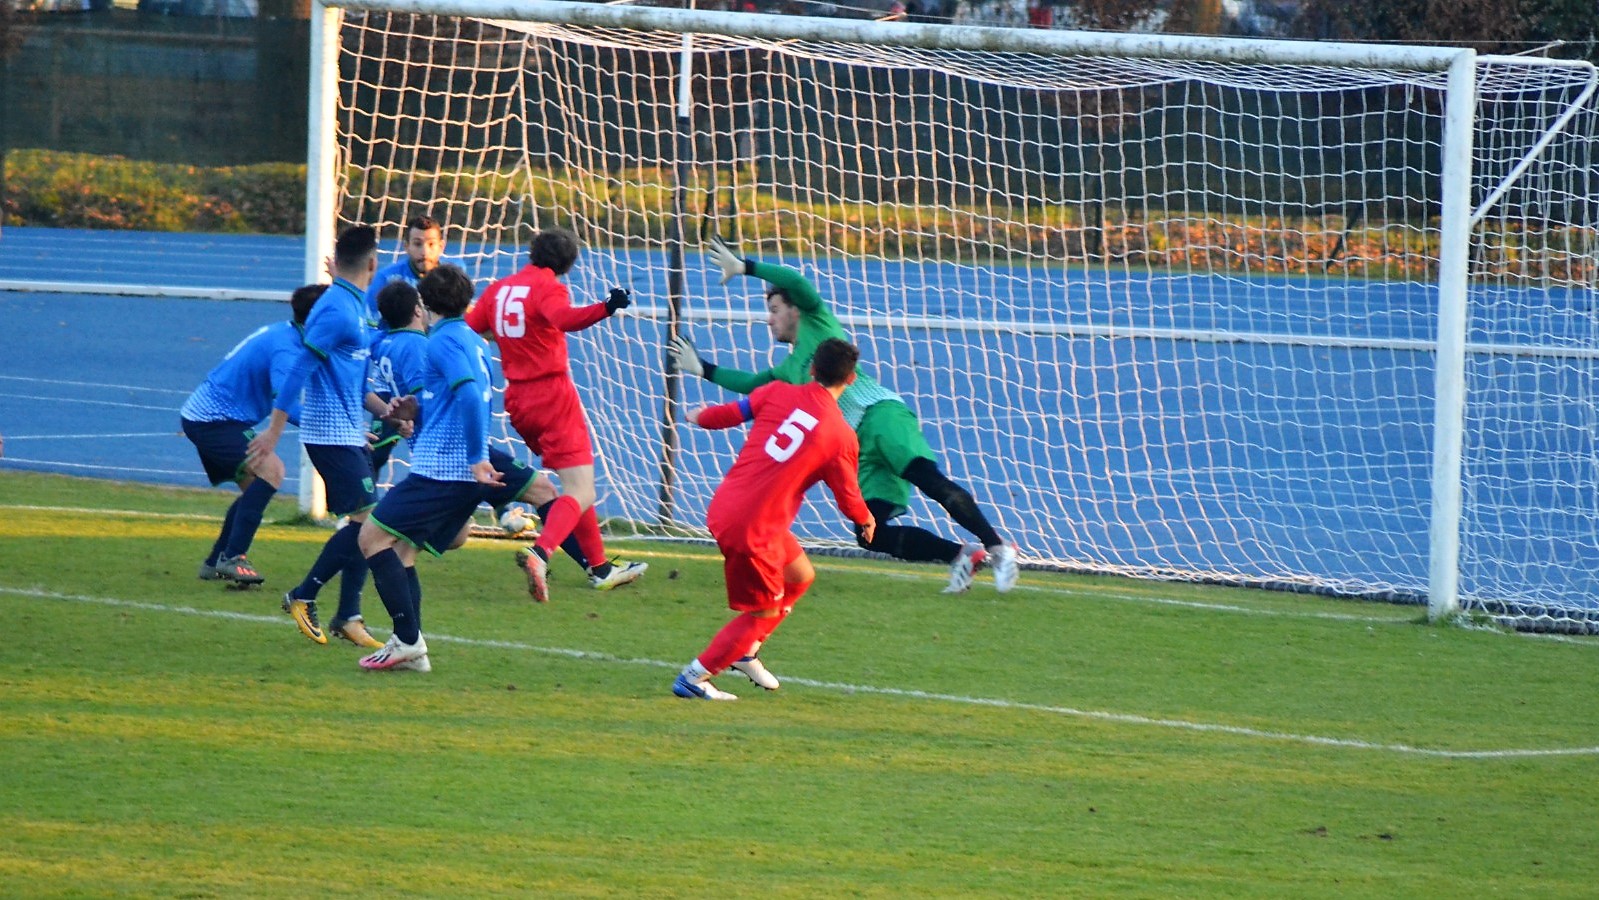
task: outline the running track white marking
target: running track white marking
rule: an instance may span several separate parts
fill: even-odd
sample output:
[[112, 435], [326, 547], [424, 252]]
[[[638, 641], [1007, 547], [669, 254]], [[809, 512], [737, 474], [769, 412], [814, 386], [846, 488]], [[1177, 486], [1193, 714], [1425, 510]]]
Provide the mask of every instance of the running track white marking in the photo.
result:
[[[1599, 746], [1534, 749], [1449, 750], [1399, 744], [1254, 729], [1231, 725], [1149, 717], [1138, 715], [959, 695], [823, 681], [784, 676], [786, 683], [843, 693], [888, 696], [927, 701], [1043, 713], [1129, 725], [1155, 727], [1326, 747], [1376, 751], [1439, 758], [1505, 758], [1599, 756]], [[281, 628], [287, 623], [282, 617], [217, 610], [0, 586], [0, 594], [116, 607], [274, 625]], [[430, 641], [493, 649], [520, 651], [580, 660], [645, 666], [670, 670], [680, 668], [679, 663], [643, 658], [626, 658], [595, 651], [537, 646], [520, 642], [470, 638], [428, 633]]]
[[126, 433], [59, 434], [41, 434], [25, 435], [11, 434], [6, 437], [12, 442], [27, 440], [88, 440], [99, 439], [156, 438], [183, 437], [182, 433], [178, 431], [163, 431], [161, 432]]
[[178, 407], [145, 405], [67, 397], [57, 397], [17, 394], [0, 394], [13, 399], [41, 401], [56, 403], [69, 403], [108, 406], [123, 408], [161, 411], [176, 414], [180, 411]]
[[19, 381], [43, 384], [101, 388], [121, 390], [171, 394], [181, 396], [186, 396], [191, 392], [181, 390], [144, 387], [125, 385], [74, 381], [18, 376], [10, 376], [0, 375], [0, 380], [9, 381]]
[[[57, 468], [66, 468], [86, 470], [117, 472], [135, 472], [175, 476], [190, 476], [198, 474], [190, 470], [173, 470], [136, 467], [121, 465], [72, 463], [47, 459], [35, 459], [7, 456], [0, 460], [0, 469], [4, 469], [4, 463], [46, 465]], [[220, 523], [220, 516], [216, 519]]]

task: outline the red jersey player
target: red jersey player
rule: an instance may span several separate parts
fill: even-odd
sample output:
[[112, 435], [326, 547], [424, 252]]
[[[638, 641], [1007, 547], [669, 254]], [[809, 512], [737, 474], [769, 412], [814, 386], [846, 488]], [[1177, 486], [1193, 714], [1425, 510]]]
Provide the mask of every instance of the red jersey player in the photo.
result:
[[544, 229], [531, 240], [529, 266], [492, 284], [465, 316], [468, 326], [498, 344], [506, 382], [504, 405], [511, 424], [544, 466], [557, 472], [563, 493], [540, 511], [544, 526], [535, 544], [517, 556], [527, 575], [529, 593], [536, 602], [548, 602], [547, 567], [553, 551], [570, 535], [575, 536], [589, 567], [591, 585], [602, 590], [637, 580], [648, 564], [608, 562], [594, 507], [596, 496], [592, 440], [569, 368], [566, 333], [590, 327], [631, 304], [629, 291], [614, 287], [605, 302], [573, 307], [567, 287], [558, 280], [574, 266], [579, 251], [575, 235], [563, 229]]
[[733, 701], [737, 696], [717, 689], [709, 679], [730, 666], [769, 691], [780, 685], [758, 660], [757, 651], [814, 581], [815, 570], [790, 530], [806, 491], [818, 481], [827, 483], [841, 511], [870, 537], [876, 524], [861, 495], [856, 476], [859, 453], [858, 440], [840, 411], [837, 398], [854, 378], [859, 352], [853, 345], [836, 338], [821, 342], [810, 366], [815, 381], [799, 386], [776, 381], [756, 389], [747, 399], [697, 410], [689, 419], [710, 430], [755, 421], [737, 459], [713, 497], [706, 521], [723, 555], [729, 607], [739, 614], [717, 633], [707, 648], [676, 677], [671, 690], [678, 697]]

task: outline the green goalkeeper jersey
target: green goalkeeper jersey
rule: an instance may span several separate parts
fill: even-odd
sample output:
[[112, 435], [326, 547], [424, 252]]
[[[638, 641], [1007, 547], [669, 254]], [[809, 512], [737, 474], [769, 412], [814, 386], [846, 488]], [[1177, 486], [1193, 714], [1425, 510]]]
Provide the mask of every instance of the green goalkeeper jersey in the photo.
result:
[[[749, 273], [781, 290], [801, 314], [790, 354], [775, 366], [753, 374], [718, 365], [711, 374], [710, 380], [722, 387], [746, 395], [763, 385], [776, 380], [798, 385], [812, 381], [810, 367], [819, 343], [830, 338], [850, 340], [839, 321], [828, 309], [815, 287], [798, 271], [784, 266], [750, 261]], [[851, 428], [857, 428], [868, 407], [886, 401], [903, 402], [901, 397], [858, 368], [856, 380], [847, 387], [839, 399], [840, 409]]]

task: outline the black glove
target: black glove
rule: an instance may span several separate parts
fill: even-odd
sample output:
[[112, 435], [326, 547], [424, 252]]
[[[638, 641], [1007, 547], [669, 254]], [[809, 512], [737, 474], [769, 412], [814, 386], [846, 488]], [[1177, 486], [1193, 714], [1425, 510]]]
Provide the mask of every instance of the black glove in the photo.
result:
[[631, 304], [631, 290], [619, 287], [613, 287], [610, 292], [605, 304], [608, 314], [614, 315], [618, 310], [628, 308]]

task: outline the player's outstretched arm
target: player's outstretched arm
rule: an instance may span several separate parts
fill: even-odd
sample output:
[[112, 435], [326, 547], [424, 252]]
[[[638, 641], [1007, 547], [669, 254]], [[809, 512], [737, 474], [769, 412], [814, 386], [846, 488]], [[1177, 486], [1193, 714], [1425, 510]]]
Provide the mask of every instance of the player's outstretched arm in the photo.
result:
[[718, 238], [714, 237], [709, 240], [710, 254], [713, 261], [721, 271], [720, 284], [725, 285], [735, 277], [741, 275], [749, 274], [749, 261], [741, 257], [736, 250], [730, 247]]
[[810, 312], [820, 308], [823, 301], [818, 291], [798, 270], [777, 264], [760, 262], [752, 258], [742, 257], [737, 250], [724, 243], [718, 238], [712, 238], [709, 243], [713, 260], [722, 272], [720, 283], [725, 284], [737, 275], [749, 275], [759, 278], [775, 288], [782, 290], [792, 304], [805, 312]]
[[722, 404], [701, 406], [694, 409], [687, 415], [690, 421], [707, 430], [717, 430], [735, 427], [753, 418], [753, 412], [748, 397], [736, 401]]
[[670, 369], [698, 376], [736, 393], [749, 394], [762, 386], [777, 379], [772, 369], [752, 373], [714, 364], [703, 357], [685, 336], [678, 334], [668, 339], [666, 351]]
[[823, 307], [822, 297], [813, 284], [797, 270], [783, 265], [749, 260], [749, 274], [761, 279], [773, 288], [781, 290], [791, 303], [803, 312], [811, 313]]
[[859, 457], [858, 447], [851, 446], [844, 449], [821, 473], [823, 480], [833, 494], [837, 507], [850, 520], [861, 528], [861, 536], [869, 545], [875, 533], [876, 521], [865, 501], [859, 486], [857, 470]]

